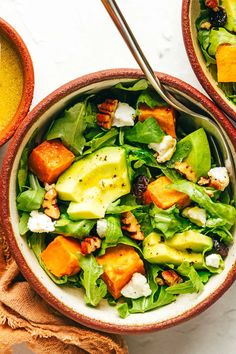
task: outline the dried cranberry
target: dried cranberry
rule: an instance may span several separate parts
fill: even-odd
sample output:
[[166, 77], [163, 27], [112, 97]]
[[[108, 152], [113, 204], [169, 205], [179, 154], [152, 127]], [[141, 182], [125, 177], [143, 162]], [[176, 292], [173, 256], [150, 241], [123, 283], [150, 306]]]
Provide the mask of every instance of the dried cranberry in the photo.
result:
[[217, 10], [217, 11], [212, 10], [209, 15], [209, 20], [211, 24], [215, 27], [221, 27], [225, 25], [227, 20], [227, 14], [225, 10], [223, 8], [219, 7]]
[[135, 178], [132, 189], [132, 193], [140, 200], [144, 199], [143, 198], [143, 195], [146, 190], [148, 185], [148, 181], [146, 177], [142, 175], [140, 175]]
[[228, 251], [229, 251], [228, 247], [221, 242], [217, 239], [213, 239], [213, 249], [224, 258], [228, 255]]

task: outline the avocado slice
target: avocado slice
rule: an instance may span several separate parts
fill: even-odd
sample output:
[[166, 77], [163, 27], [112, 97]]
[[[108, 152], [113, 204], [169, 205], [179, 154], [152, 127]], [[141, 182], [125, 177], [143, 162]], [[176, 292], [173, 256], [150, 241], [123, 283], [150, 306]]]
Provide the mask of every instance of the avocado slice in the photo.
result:
[[206, 133], [203, 128], [201, 128], [184, 137], [179, 143], [178, 142], [179, 146], [187, 141], [191, 142], [192, 148], [189, 154], [186, 159], [182, 162], [176, 162], [175, 167], [178, 171], [186, 176], [186, 178], [193, 182], [197, 182], [201, 176], [206, 176], [211, 167], [211, 155], [210, 148]]
[[71, 201], [71, 202], [67, 211], [69, 216], [72, 220], [100, 218], [104, 216], [108, 205], [120, 197], [130, 192], [131, 187], [128, 175], [125, 150], [120, 147], [104, 147], [72, 164], [70, 168], [65, 171], [59, 178], [56, 184], [56, 189], [58, 193], [58, 197], [62, 200]]
[[189, 253], [186, 251], [181, 251], [176, 249], [169, 246], [164, 242], [161, 242], [161, 236], [153, 231], [152, 233], [147, 236], [143, 242], [143, 251], [144, 257], [147, 261], [151, 263], [164, 264], [172, 264], [178, 266], [183, 262], [188, 262], [193, 264], [196, 269], [204, 269], [204, 256], [200, 253]]
[[165, 241], [166, 245], [180, 251], [185, 251], [189, 249], [193, 251], [194, 252], [200, 252], [200, 253], [208, 249], [212, 249], [213, 245], [213, 242], [211, 238], [195, 230], [191, 230], [175, 234], [172, 238]]
[[235, 0], [222, 0], [222, 5], [224, 8], [227, 14], [227, 21], [225, 25], [225, 28], [229, 30], [229, 31], [236, 32], [236, 4]]

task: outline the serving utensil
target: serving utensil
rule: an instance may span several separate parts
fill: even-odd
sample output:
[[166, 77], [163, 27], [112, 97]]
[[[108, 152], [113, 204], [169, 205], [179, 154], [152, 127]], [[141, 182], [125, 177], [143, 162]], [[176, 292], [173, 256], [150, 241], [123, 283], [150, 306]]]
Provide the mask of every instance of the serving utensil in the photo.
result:
[[[161, 84], [144, 54], [115, 0], [101, 0], [108, 13], [116, 26], [131, 52], [136, 61], [145, 75], [148, 81], [153, 88], [165, 101], [179, 112], [181, 112], [180, 119], [186, 121], [186, 116], [190, 117], [192, 126], [195, 128], [203, 127], [208, 134], [211, 145], [212, 152], [219, 165], [225, 165], [230, 173], [232, 180], [234, 186], [235, 184], [235, 169], [233, 157], [231, 151], [235, 151], [235, 150], [230, 140], [219, 122], [217, 122], [213, 115], [207, 111], [204, 107], [200, 106], [201, 110], [208, 114], [208, 116], [203, 115], [189, 108], [193, 102], [187, 94], [177, 90], [172, 90], [168, 87]], [[198, 106], [196, 102], [194, 102], [195, 106]]]

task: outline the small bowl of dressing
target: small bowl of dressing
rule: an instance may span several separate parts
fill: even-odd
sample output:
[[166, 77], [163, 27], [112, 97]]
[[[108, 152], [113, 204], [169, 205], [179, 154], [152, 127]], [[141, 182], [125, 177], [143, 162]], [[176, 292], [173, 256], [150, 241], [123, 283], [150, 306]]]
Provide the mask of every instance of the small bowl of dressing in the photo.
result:
[[32, 61], [30, 55], [26, 46], [19, 34], [4, 20], [0, 17], [0, 146], [10, 139], [27, 114], [29, 110], [32, 101], [34, 88], [34, 73]]

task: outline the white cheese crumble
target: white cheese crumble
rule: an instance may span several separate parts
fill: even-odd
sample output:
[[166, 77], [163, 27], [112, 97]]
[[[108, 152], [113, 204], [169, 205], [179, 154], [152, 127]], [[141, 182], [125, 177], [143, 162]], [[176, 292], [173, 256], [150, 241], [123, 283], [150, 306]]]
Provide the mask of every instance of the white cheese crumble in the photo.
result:
[[133, 108], [126, 103], [120, 102], [119, 102], [116, 110], [114, 114], [114, 118], [113, 121], [112, 126], [120, 127], [127, 126], [133, 126], [134, 124], [134, 118], [135, 112], [134, 108]]
[[99, 219], [97, 222], [96, 230], [99, 237], [101, 238], [105, 237], [108, 224], [107, 220], [105, 219]]
[[212, 254], [208, 255], [205, 259], [205, 262], [207, 266], [215, 268], [219, 268], [221, 259], [221, 256], [218, 254]]
[[55, 222], [52, 221], [50, 217], [43, 213], [36, 210], [30, 213], [30, 216], [27, 224], [30, 231], [37, 233], [52, 232], [55, 230]]
[[176, 139], [169, 135], [165, 135], [160, 143], [152, 143], [147, 146], [151, 149], [152, 149], [157, 152], [157, 160], [159, 163], [163, 163], [171, 159], [176, 149]]
[[135, 299], [144, 296], [146, 297], [150, 295], [151, 293], [152, 292], [145, 276], [140, 273], [134, 273], [129, 283], [121, 290], [121, 294], [125, 297]]
[[218, 188], [216, 189], [219, 189], [223, 191], [228, 185], [230, 181], [227, 169], [224, 167], [216, 167], [209, 170], [208, 175], [209, 176], [212, 184], [216, 183], [218, 184]]
[[188, 207], [183, 210], [182, 215], [187, 218], [193, 223], [201, 227], [206, 225], [207, 214], [205, 209], [200, 208], [197, 206], [193, 207]]

